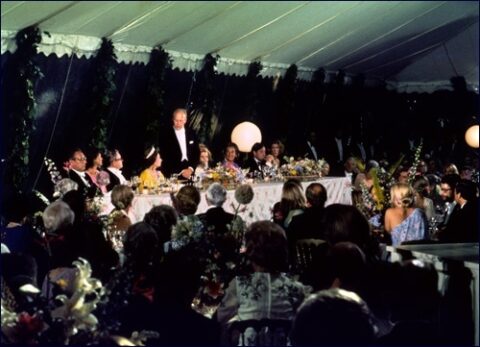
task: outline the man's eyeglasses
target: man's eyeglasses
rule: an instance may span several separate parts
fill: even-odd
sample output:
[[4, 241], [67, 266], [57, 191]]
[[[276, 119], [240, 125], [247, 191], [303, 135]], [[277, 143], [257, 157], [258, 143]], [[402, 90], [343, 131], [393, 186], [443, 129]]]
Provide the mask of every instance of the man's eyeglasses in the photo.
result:
[[114, 158], [114, 161], [123, 161], [123, 158]]
[[78, 161], [85, 161], [88, 159], [86, 157], [82, 157], [80, 158], [73, 158], [73, 160]]
[[447, 192], [445, 191], [450, 191], [453, 189], [449, 188], [442, 188], [439, 190], [443, 191]]

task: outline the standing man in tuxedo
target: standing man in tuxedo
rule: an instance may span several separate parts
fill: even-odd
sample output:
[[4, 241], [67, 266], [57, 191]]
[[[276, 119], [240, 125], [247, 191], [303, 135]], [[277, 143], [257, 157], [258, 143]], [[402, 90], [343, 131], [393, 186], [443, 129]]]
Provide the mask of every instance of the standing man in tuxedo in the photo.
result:
[[187, 122], [187, 109], [179, 108], [173, 112], [172, 119], [172, 127], [168, 127], [161, 135], [160, 140], [160, 150], [163, 160], [162, 169], [167, 176], [178, 173], [181, 178], [188, 179], [193, 175], [194, 169], [197, 165], [199, 160], [199, 146], [194, 132], [184, 127]]
[[75, 149], [72, 153], [69, 159], [69, 164], [68, 177], [74, 181], [78, 184], [78, 190], [82, 192], [86, 196], [90, 198], [94, 197], [97, 191], [97, 188], [91, 180], [91, 178], [85, 173], [86, 167], [86, 161], [87, 159], [84, 153], [81, 149]]
[[251, 151], [252, 155], [247, 161], [245, 167], [249, 169], [248, 175], [251, 177], [259, 176], [264, 179], [263, 170], [265, 165], [266, 149], [264, 143], [255, 143], [252, 147]]

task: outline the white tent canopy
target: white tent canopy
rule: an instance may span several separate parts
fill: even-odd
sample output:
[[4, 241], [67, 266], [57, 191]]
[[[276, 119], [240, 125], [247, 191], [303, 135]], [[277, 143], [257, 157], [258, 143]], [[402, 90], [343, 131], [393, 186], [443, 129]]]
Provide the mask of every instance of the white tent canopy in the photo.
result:
[[391, 86], [406, 90], [430, 91], [450, 85], [449, 79], [456, 75], [464, 76], [470, 86], [478, 90], [478, 36], [479, 3], [475, 1], [454, 2], [446, 1], [330, 1], [323, 2], [291, 1], [274, 2], [216, 1], [184, 2], [168, 1], [1, 1], [1, 53], [15, 50], [14, 36], [17, 31], [30, 25], [38, 24], [41, 30], [49, 32], [51, 36], [44, 35], [38, 50], [44, 54], [92, 56], [99, 47], [101, 38], [106, 37], [113, 41], [118, 61], [147, 63], [152, 47], [161, 44], [172, 55], [174, 68], [191, 71], [200, 68], [206, 53], [219, 54], [218, 70], [227, 74], [245, 75], [250, 61], [260, 61], [264, 67], [261, 74], [265, 76], [282, 75], [290, 64], [297, 64], [299, 79], [310, 79], [315, 69], [323, 67], [328, 73], [343, 69], [349, 75], [362, 73], [369, 79], [387, 81]]

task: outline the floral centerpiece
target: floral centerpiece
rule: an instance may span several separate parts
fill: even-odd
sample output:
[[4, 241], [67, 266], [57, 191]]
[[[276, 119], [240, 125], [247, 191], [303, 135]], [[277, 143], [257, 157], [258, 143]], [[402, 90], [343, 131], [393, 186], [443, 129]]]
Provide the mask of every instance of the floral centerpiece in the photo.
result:
[[208, 170], [202, 175], [201, 180], [201, 184], [202, 188], [206, 189], [210, 184], [216, 182], [220, 183], [227, 189], [235, 189], [239, 183], [243, 181], [245, 177], [243, 171], [225, 167], [219, 162], [216, 167]]
[[311, 179], [313, 180], [317, 178], [322, 177], [322, 168], [326, 163], [325, 159], [315, 160], [306, 158], [299, 160], [295, 160], [293, 156], [287, 159], [286, 157], [287, 163], [281, 166], [279, 171], [282, 176], [288, 178], [294, 177], [303, 180], [307, 180]]

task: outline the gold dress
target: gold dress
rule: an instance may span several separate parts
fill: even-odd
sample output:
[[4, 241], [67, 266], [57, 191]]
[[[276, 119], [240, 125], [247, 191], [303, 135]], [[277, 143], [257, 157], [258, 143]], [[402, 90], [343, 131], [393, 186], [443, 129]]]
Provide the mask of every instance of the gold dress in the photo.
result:
[[141, 172], [141, 173], [139, 177], [139, 191], [142, 192], [144, 188], [145, 189], [154, 188], [158, 186], [162, 181], [165, 181], [165, 178], [161, 171], [156, 170], [155, 174], [148, 168]]

